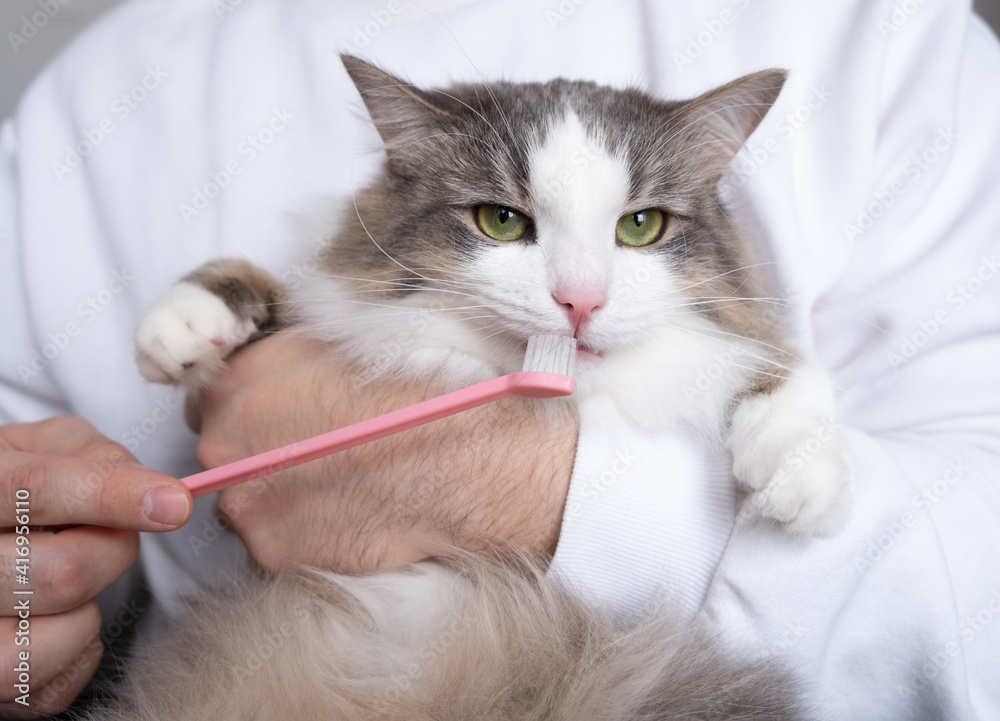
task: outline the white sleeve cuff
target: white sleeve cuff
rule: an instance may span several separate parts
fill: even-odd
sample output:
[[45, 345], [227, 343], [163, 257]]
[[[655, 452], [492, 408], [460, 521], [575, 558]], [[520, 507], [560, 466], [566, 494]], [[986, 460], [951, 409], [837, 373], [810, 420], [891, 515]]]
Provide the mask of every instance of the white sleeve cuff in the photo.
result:
[[738, 504], [729, 455], [689, 434], [675, 431], [655, 433], [634, 427], [609, 403], [594, 401], [581, 405], [580, 433], [577, 454], [559, 542], [551, 567], [577, 591], [615, 614], [628, 618], [638, 618], [653, 606], [667, 602], [690, 618], [699, 610], [728, 540]]

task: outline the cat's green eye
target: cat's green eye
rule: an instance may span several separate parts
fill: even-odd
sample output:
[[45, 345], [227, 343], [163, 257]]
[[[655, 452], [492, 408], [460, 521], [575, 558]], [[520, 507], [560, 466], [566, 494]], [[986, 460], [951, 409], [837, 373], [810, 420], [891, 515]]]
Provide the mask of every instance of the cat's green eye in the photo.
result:
[[477, 221], [480, 228], [487, 236], [496, 240], [505, 241], [514, 241], [522, 238], [531, 226], [531, 220], [521, 213], [508, 207], [500, 205], [485, 204], [479, 206], [476, 210]]
[[651, 244], [660, 238], [665, 222], [664, 213], [656, 209], [647, 209], [626, 215], [619, 219], [616, 228], [616, 236], [621, 243], [633, 247], [642, 247]]

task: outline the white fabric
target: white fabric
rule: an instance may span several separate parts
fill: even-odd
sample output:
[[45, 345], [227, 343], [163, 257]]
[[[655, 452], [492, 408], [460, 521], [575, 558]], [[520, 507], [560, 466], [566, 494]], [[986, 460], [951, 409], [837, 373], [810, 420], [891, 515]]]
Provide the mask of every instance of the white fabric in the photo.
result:
[[[176, 392], [144, 384], [133, 365], [130, 336], [139, 314], [176, 279], [207, 258], [238, 254], [276, 269], [294, 268], [319, 239], [297, 234], [288, 215], [355, 188], [377, 165], [376, 140], [334, 51], [355, 50], [425, 85], [456, 79], [581, 77], [621, 85], [632, 82], [663, 96], [687, 97], [752, 70], [779, 65], [793, 71], [777, 106], [755, 135], [726, 184], [740, 222], [796, 302], [795, 328], [832, 372], [855, 466], [856, 508], [849, 527], [835, 539], [796, 540], [771, 527], [736, 519], [738, 500], [723, 467], [691, 438], [654, 439], [595, 408], [585, 410], [575, 472], [555, 567], [597, 602], [629, 616], [666, 599], [719, 632], [791, 665], [807, 679], [810, 703], [828, 719], [1000, 719], [1000, 513], [997, 357], [997, 272], [1000, 54], [996, 40], [963, 3], [675, 1], [537, 3], [527, 0], [354, 3], [313, 0], [135, 0], [81, 36], [32, 86], [0, 134], [0, 296], [5, 318], [0, 358], [0, 417], [5, 421], [38, 419], [58, 412], [83, 415], [157, 469], [180, 476], [195, 470], [194, 436], [182, 427]], [[196, 519], [175, 534], [144, 536], [142, 556], [155, 596], [167, 602], [239, 569], [244, 555], [233, 536], [210, 528], [211, 498], [199, 502]], [[70, 169], [67, 149], [89, 137], [95, 148]], [[225, 187], [194, 216], [196, 190], [213, 194], [211, 181]]]

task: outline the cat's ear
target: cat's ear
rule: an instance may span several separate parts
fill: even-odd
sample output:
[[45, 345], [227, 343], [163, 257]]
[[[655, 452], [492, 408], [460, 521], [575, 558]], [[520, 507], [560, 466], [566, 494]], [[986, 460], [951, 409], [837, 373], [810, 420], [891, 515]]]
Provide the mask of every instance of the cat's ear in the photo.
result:
[[358, 90], [375, 126], [384, 142], [391, 169], [403, 175], [407, 175], [416, 149], [430, 137], [439, 132], [448, 116], [436, 95], [422, 90], [354, 56], [342, 54], [341, 59], [348, 73]]
[[770, 69], [742, 77], [704, 94], [684, 104], [674, 115], [671, 124], [674, 133], [688, 136], [690, 143], [687, 147], [698, 148], [691, 154], [697, 156], [697, 164], [706, 174], [706, 179], [714, 186], [730, 162], [756, 128], [775, 102], [786, 80], [786, 70]]

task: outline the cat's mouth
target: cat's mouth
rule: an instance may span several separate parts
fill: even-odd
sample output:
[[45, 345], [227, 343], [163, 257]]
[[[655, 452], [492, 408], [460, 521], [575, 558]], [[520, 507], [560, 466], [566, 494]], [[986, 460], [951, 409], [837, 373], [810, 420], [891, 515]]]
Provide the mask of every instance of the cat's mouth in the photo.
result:
[[598, 358], [602, 357], [600, 352], [587, 346], [582, 344], [578, 344], [577, 349], [578, 358], [582, 357], [590, 359], [594, 358]]

